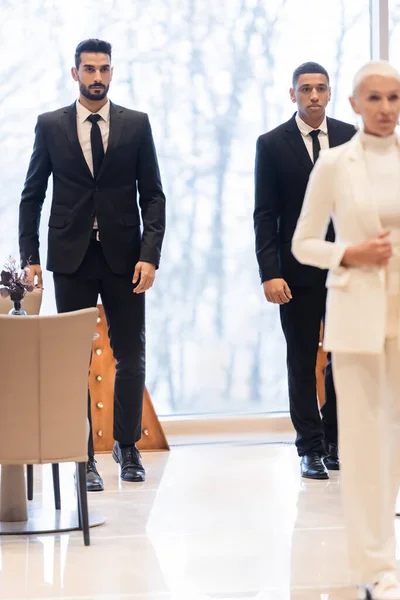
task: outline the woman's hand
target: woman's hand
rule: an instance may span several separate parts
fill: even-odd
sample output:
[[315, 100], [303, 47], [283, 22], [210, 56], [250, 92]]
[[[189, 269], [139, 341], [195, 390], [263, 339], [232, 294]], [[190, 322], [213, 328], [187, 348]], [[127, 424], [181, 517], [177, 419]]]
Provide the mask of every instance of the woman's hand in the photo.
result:
[[391, 231], [385, 231], [377, 236], [369, 239], [364, 243], [354, 246], [349, 247], [345, 252], [341, 264], [346, 267], [372, 266], [383, 267], [387, 265], [392, 255], [392, 246], [388, 239]]

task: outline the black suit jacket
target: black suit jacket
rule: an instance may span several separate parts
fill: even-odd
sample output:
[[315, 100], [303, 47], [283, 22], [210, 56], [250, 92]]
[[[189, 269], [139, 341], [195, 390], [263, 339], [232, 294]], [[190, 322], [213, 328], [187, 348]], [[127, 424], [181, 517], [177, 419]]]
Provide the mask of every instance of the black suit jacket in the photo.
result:
[[[150, 124], [147, 114], [110, 104], [110, 130], [107, 150], [97, 180], [93, 178], [82, 151], [77, 134], [76, 103], [68, 107], [40, 115], [36, 126], [34, 147], [20, 204], [19, 223], [19, 240], [22, 265], [29, 261], [33, 264], [39, 264], [39, 227], [41, 211], [46, 192], [49, 175], [53, 173], [53, 195], [49, 223], [47, 268], [51, 271], [69, 274], [75, 272], [81, 263], [88, 247], [95, 217], [97, 218], [102, 247], [107, 262], [114, 273], [121, 274], [132, 270], [139, 259], [158, 266], [165, 227], [165, 202]], [[137, 190], [139, 194], [140, 215], [137, 199]]]
[[[313, 165], [294, 116], [290, 120], [258, 138], [256, 151], [255, 174], [255, 200], [254, 223], [256, 242], [256, 253], [262, 282], [275, 278], [284, 278], [290, 286], [304, 286], [317, 284], [325, 280], [326, 272], [317, 268], [301, 265], [291, 253], [291, 244], [301, 210], [308, 181]], [[328, 135], [330, 147], [338, 146], [350, 140], [356, 131], [354, 126], [331, 118], [327, 118]], [[334, 233], [331, 225], [327, 233], [327, 239], [334, 240]]]

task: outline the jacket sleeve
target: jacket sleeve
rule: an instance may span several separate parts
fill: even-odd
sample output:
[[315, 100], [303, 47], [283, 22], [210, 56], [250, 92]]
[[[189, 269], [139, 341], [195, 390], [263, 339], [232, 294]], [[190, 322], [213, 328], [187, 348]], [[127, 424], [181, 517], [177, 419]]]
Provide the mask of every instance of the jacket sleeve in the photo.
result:
[[145, 122], [139, 149], [138, 170], [138, 180], [139, 202], [142, 217], [143, 227], [140, 257], [140, 261], [148, 262], [155, 265], [158, 268], [160, 262], [161, 250], [165, 229], [165, 197], [162, 186], [156, 151], [153, 139], [150, 123], [147, 115], [145, 115]]
[[334, 211], [334, 196], [335, 164], [326, 153], [322, 152], [311, 174], [302, 209], [292, 241], [292, 253], [300, 263], [317, 267], [321, 269], [336, 269], [340, 264], [349, 244], [325, 241], [326, 232], [331, 216]]
[[51, 162], [46, 144], [41, 118], [39, 116], [35, 130], [35, 141], [21, 198], [19, 209], [19, 244], [21, 265], [25, 267], [27, 263], [36, 264], [40, 264], [39, 245], [39, 231], [41, 212], [48, 184], [48, 179], [52, 170]]
[[278, 210], [278, 198], [277, 175], [271, 149], [261, 136], [257, 141], [256, 149], [255, 168], [255, 192], [254, 225], [256, 254], [259, 267], [260, 276], [262, 282], [272, 279], [282, 277], [279, 267], [278, 260], [278, 248], [277, 244], [279, 211]]

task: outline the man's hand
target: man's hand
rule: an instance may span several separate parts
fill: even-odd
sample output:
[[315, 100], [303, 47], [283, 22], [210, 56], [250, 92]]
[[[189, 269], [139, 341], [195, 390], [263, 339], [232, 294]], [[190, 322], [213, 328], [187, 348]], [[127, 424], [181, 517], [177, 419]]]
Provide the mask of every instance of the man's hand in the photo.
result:
[[29, 283], [36, 288], [43, 289], [42, 271], [41, 267], [38, 263], [34, 265], [28, 265], [25, 269]]
[[139, 284], [133, 290], [133, 292], [139, 294], [144, 292], [151, 288], [154, 282], [155, 278], [155, 273], [156, 269], [155, 265], [145, 262], [141, 261], [136, 264], [132, 282], [135, 285], [139, 280]]
[[276, 278], [263, 282], [264, 294], [268, 302], [279, 304], [283, 304], [288, 303], [292, 299], [292, 295], [289, 287], [283, 278]]

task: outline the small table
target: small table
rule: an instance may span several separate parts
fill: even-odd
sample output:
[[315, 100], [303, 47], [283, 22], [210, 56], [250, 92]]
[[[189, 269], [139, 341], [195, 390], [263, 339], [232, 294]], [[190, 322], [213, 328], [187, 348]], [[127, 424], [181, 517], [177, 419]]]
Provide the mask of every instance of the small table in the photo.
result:
[[[79, 530], [78, 510], [56, 510], [28, 509], [25, 481], [24, 465], [2, 465], [1, 470], [0, 501], [0, 535], [9, 535], [34, 533], [38, 534], [51, 533]], [[89, 526], [94, 527], [104, 524], [105, 520], [103, 516], [94, 511], [89, 511]]]

